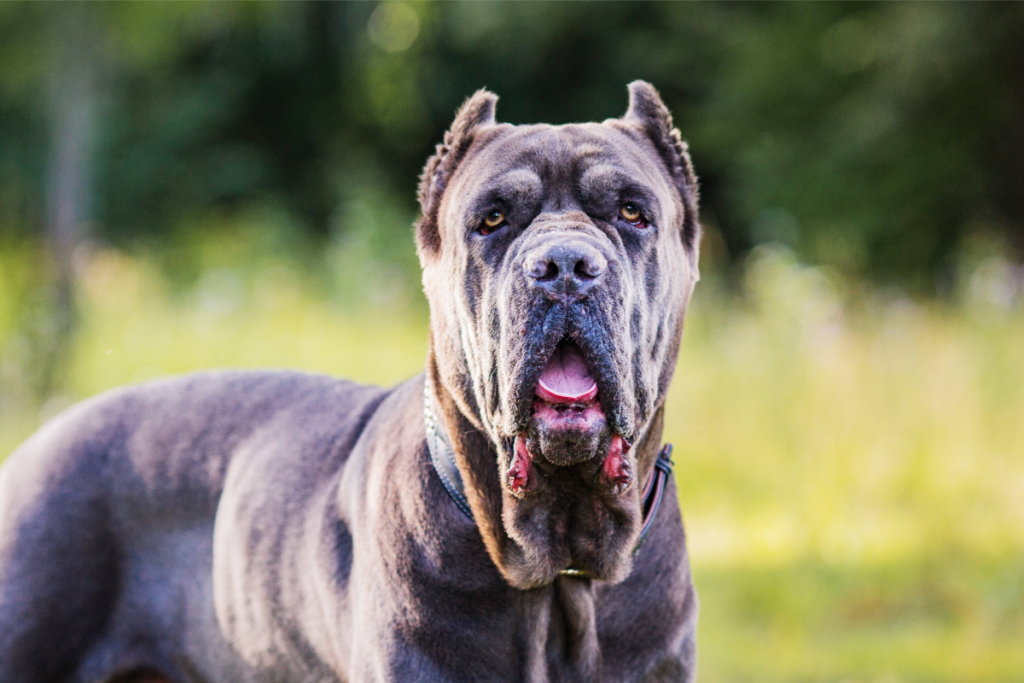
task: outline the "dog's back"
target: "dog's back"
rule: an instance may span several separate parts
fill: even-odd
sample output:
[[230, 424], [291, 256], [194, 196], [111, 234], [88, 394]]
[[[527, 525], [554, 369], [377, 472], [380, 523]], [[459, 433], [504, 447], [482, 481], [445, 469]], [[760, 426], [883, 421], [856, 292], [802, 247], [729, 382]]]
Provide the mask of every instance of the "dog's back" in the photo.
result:
[[[249, 526], [248, 535], [282, 533], [284, 505], [300, 505], [338, 475], [363, 425], [386, 392], [330, 378], [283, 372], [220, 372], [152, 383], [99, 396], [54, 419], [13, 454], [0, 473], [0, 682], [15, 683], [21, 681], [104, 680], [110, 672], [161, 670], [177, 680], [193, 680], [199, 672], [216, 680], [246, 678], [224, 644], [214, 613], [212, 577], [214, 523], [227, 479], [278, 478], [244, 490], [246, 510], [266, 512], [266, 525]], [[267, 459], [288, 451], [289, 461], [269, 475]], [[235, 546], [256, 540], [245, 537], [224, 541]], [[180, 652], [190, 652], [195, 662], [180, 661]], [[280, 449], [282, 437], [289, 440], [287, 451]]]

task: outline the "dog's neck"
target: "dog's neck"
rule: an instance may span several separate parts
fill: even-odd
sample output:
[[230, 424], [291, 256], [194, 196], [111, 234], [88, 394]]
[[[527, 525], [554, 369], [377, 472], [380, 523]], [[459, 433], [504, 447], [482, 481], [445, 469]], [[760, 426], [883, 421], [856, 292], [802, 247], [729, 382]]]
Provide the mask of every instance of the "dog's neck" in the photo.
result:
[[[474, 520], [479, 529], [491, 559], [510, 583], [516, 586], [528, 581], [531, 560], [507, 533], [502, 522], [503, 490], [499, 474], [503, 469], [502, 456], [486, 433], [477, 426], [477, 421], [466, 416], [452, 392], [445, 385], [431, 343], [428, 356], [424, 390], [425, 422], [429, 424], [427, 437], [430, 448], [448, 451], [431, 453], [432, 460], [449, 460], [445, 463], [434, 462], [434, 468], [457, 505]], [[659, 448], [663, 425], [663, 409], [659, 406], [650, 422], [642, 431], [635, 445], [637, 456], [638, 481], [646, 484], [641, 490], [643, 509], [642, 531], [636, 546], [649, 529], [671, 468], [671, 447]], [[563, 572], [557, 567], [557, 574], [574, 575], [573, 571]]]
[[[438, 403], [431, 379], [428, 374], [424, 380], [424, 419], [427, 444], [433, 468], [452, 501], [472, 521], [473, 514], [465, 492], [465, 487], [446, 428], [439, 417]], [[642, 498], [643, 524], [634, 552], [642, 545], [658, 511], [667, 480], [672, 471], [671, 444], [667, 444], [660, 450], [654, 464], [654, 469], [647, 481]], [[559, 572], [559, 576], [587, 577], [588, 573], [579, 569], [567, 568]]]

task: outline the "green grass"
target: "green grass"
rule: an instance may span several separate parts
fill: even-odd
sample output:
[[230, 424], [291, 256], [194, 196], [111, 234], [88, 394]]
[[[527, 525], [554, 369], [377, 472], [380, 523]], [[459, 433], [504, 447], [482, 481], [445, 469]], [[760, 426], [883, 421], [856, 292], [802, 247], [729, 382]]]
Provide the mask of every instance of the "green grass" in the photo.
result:
[[[825, 273], [800, 266], [778, 252], [764, 251], [748, 265], [744, 299], [724, 295], [709, 281], [698, 288], [667, 408], [666, 438], [675, 444], [676, 471], [701, 603], [699, 681], [706, 682], [1001, 682], [1024, 681], [1024, 352], [1024, 312], [982, 306], [925, 304], [845, 287]], [[421, 308], [380, 301], [358, 313], [336, 305], [308, 277], [281, 262], [250, 274], [214, 267], [193, 287], [174, 293], [147, 261], [100, 251], [84, 270], [81, 300], [84, 321], [72, 356], [66, 394], [40, 408], [26, 404], [0, 413], [0, 454], [8, 452], [45, 417], [68, 402], [125, 383], [207, 367], [294, 367], [389, 385], [420, 370], [425, 356], [426, 320]], [[0, 344], [14, 339], [12, 289], [0, 278]]]

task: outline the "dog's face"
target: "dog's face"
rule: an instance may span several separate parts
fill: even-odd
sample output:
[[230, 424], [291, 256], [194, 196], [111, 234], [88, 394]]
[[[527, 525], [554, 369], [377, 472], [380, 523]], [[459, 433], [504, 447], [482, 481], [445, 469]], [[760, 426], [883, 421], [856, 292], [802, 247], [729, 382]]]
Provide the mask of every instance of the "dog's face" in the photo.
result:
[[468, 421], [487, 436], [498, 456], [496, 466], [502, 492], [501, 516], [505, 533], [517, 544], [521, 562], [502, 568], [515, 585], [526, 587], [550, 581], [559, 570], [571, 566], [610, 581], [626, 576], [641, 521], [639, 479], [651, 462], [638, 462], [638, 445], [647, 442], [673, 372], [686, 307], [696, 279], [698, 232], [695, 181], [686, 152], [657, 93], [646, 83], [633, 83], [627, 116], [599, 124], [513, 126], [494, 123], [495, 96], [482, 92], [469, 100], [423, 175], [418, 242], [432, 317], [432, 347], [440, 380]]

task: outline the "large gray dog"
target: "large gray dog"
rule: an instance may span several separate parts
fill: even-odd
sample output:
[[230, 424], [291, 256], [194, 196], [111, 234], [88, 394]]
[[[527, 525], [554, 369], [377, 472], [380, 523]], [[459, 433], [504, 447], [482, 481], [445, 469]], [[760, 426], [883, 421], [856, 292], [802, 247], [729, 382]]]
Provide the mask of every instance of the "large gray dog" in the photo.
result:
[[0, 475], [0, 682], [5, 683], [166, 681], [172, 683], [354, 681], [693, 681], [696, 604], [675, 490], [660, 450], [663, 404], [676, 360], [687, 305], [698, 275], [697, 188], [685, 146], [654, 87], [635, 81], [626, 116], [598, 124], [517, 126], [495, 123], [495, 96], [482, 90], [467, 101], [421, 176], [417, 241], [432, 318], [426, 373], [388, 390], [323, 377], [281, 372], [212, 373], [161, 381], [102, 395], [75, 407], [45, 426], [12, 456]]

